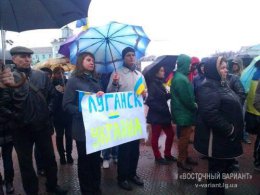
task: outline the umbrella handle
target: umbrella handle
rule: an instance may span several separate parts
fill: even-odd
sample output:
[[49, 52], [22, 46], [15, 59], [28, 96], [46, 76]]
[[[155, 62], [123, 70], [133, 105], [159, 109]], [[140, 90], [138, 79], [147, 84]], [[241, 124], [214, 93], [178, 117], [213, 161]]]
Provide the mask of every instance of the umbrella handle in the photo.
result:
[[109, 43], [108, 41], [108, 45], [110, 53], [112, 60], [112, 61], [114, 68], [115, 72], [117, 72], [116, 65], [115, 67], [114, 59], [111, 48]]

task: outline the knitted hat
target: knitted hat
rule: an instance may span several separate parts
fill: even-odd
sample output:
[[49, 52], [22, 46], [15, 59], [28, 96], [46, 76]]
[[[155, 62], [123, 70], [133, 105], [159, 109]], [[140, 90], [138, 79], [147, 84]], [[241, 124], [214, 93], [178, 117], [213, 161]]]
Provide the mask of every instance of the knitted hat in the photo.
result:
[[135, 50], [134, 49], [130, 47], [126, 47], [126, 48], [122, 50], [122, 58], [123, 60], [125, 56], [128, 52], [132, 52], [135, 53]]

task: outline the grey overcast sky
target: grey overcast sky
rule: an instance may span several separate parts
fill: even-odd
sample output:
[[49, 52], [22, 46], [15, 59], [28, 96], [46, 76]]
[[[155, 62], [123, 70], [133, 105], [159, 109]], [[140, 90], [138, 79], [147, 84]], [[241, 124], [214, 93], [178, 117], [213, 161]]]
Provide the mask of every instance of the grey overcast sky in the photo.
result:
[[[175, 54], [185, 53], [190, 55], [202, 57], [220, 51], [239, 50], [241, 46], [251, 45], [260, 43], [260, 35], [259, 14], [260, 0], [158, 0], [92, 0], [89, 10], [89, 26], [100, 26], [112, 21], [143, 26], [144, 30], [151, 40], [146, 52], [150, 55]], [[12, 39], [15, 45], [24, 45], [29, 47], [50, 46], [50, 42], [55, 38], [60, 38], [60, 30], [35, 30], [19, 33], [7, 32], [7, 39]], [[75, 22], [68, 26], [75, 29]], [[80, 31], [76, 28], [75, 33]]]

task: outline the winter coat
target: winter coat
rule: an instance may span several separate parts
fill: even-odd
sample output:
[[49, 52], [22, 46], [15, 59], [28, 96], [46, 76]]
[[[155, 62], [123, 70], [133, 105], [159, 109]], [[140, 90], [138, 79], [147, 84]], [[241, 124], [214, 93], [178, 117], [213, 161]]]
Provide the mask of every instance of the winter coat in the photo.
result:
[[[26, 69], [17, 69], [17, 70], [26, 74], [27, 78], [26, 82], [20, 87], [15, 89], [10, 88], [4, 91], [0, 98], [0, 104], [5, 105], [3, 109], [9, 109], [12, 113], [12, 117], [9, 117], [10, 119], [9, 123], [12, 123], [16, 125], [13, 129], [26, 126], [27, 130], [29, 128], [34, 131], [45, 130], [50, 130], [50, 115], [53, 111], [54, 102], [55, 96], [55, 92], [50, 80], [44, 72], [28, 68]], [[11, 102], [4, 97], [10, 97]], [[8, 105], [11, 104], [11, 106]]]
[[173, 122], [180, 126], [190, 126], [195, 124], [195, 119], [196, 107], [194, 94], [192, 85], [188, 79], [187, 76], [189, 72], [190, 61], [191, 63], [190, 57], [189, 57], [185, 55], [180, 55], [177, 60], [177, 70], [175, 73], [171, 83], [171, 110]]
[[233, 158], [238, 156], [243, 153], [241, 142], [243, 129], [243, 123], [242, 108], [238, 96], [228, 87], [227, 83], [222, 81], [217, 69], [221, 66], [217, 62], [217, 58], [213, 57], [205, 65], [205, 76], [206, 78], [203, 82], [197, 93], [198, 113], [196, 126], [194, 140], [194, 146], [197, 151], [207, 156], [220, 159]]
[[63, 110], [62, 103], [64, 93], [57, 90], [56, 87], [60, 85], [61, 86], [65, 86], [66, 82], [67, 84], [67, 79], [61, 80], [63, 79], [54, 79], [53, 78], [52, 83], [55, 89], [56, 95], [55, 104], [54, 108], [55, 108], [53, 112], [53, 119], [54, 125], [60, 125], [58, 124], [64, 125], [68, 124], [68, 126], [71, 122], [71, 117], [68, 113]]
[[193, 80], [193, 83], [192, 81], [195, 96], [196, 98], [196, 94], [198, 89], [201, 85], [203, 81], [205, 78], [206, 77], [202, 74], [198, 74]]
[[198, 75], [194, 78], [192, 82], [194, 91], [195, 98], [196, 98], [196, 94], [198, 89], [201, 85], [203, 81], [205, 78], [204, 74], [201, 69], [203, 65], [204, 67], [205, 63], [205, 60], [206, 62], [207, 58], [203, 58], [201, 62], [201, 64], [200, 62], [197, 66], [197, 69]]
[[148, 97], [146, 100], [146, 104], [147, 104], [149, 108], [147, 116], [147, 122], [151, 124], [170, 124], [171, 122], [171, 116], [167, 102], [170, 98], [170, 94], [168, 93], [163, 85], [163, 83], [161, 79], [155, 78], [152, 83], [149, 84], [148, 89]]
[[[42, 71], [34, 70], [32, 70], [27, 73], [28, 78], [28, 82], [26, 86], [25, 87], [28, 91], [28, 95], [25, 102], [23, 116], [24, 114], [24, 119], [23, 123], [30, 125], [28, 126], [32, 126], [37, 130], [38, 128], [41, 129], [41, 123], [46, 129], [45, 124], [48, 126], [48, 130], [52, 130], [50, 119], [50, 115], [52, 115], [54, 110], [54, 103], [56, 95], [55, 90], [48, 76]], [[37, 92], [30, 85], [30, 83], [35, 87], [41, 92], [42, 96]]]
[[12, 125], [8, 122], [10, 122], [10, 118], [14, 117], [13, 116], [11, 109], [12, 107], [12, 102], [10, 96], [4, 91], [8, 91], [9, 90], [8, 88], [2, 89], [0, 88], [0, 126], [0, 146], [2, 146], [13, 141], [12, 140], [10, 125]]
[[237, 75], [229, 74], [228, 73], [227, 78], [228, 86], [234, 91], [237, 96], [238, 94], [238, 96], [240, 100], [241, 105], [243, 106], [246, 98], [246, 95], [244, 87], [239, 78]]
[[85, 135], [85, 131], [82, 114], [79, 110], [79, 98], [77, 90], [82, 91], [96, 93], [102, 90], [99, 82], [97, 79], [93, 78], [89, 75], [84, 74], [80, 76], [74, 76], [69, 79], [68, 80], [64, 94], [62, 104], [65, 111], [72, 115], [72, 138], [76, 140], [77, 141], [84, 141], [86, 140]]

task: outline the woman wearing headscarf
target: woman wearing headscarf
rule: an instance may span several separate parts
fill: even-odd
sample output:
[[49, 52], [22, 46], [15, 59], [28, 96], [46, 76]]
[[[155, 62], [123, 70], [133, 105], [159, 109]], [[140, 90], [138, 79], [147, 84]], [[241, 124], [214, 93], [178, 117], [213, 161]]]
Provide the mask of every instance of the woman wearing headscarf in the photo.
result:
[[88, 52], [80, 53], [77, 59], [77, 64], [76, 69], [71, 77], [68, 81], [66, 87], [63, 98], [63, 107], [65, 111], [69, 112], [72, 116], [72, 136], [76, 143], [78, 155], [78, 175], [80, 187], [81, 191], [83, 195], [97, 195], [101, 194], [100, 185], [101, 180], [100, 151], [91, 154], [87, 154], [86, 149], [86, 143], [85, 132], [82, 114], [79, 110], [78, 94], [77, 90], [95, 93], [99, 96], [104, 95], [99, 81], [97, 78], [95, 71], [95, 59], [93, 54]]
[[[209, 157], [208, 166], [208, 173], [213, 177], [209, 177], [207, 181], [208, 185], [207, 192], [208, 195], [224, 195], [225, 191], [224, 180], [222, 176], [223, 173], [229, 173], [233, 162], [234, 158], [239, 156], [243, 153], [242, 146], [240, 141], [242, 136], [243, 128], [243, 122], [242, 109], [239, 98], [228, 86], [226, 81], [227, 73], [228, 73], [226, 60], [222, 57], [212, 57], [206, 62], [204, 67], [206, 79], [198, 90], [197, 96], [198, 110], [197, 124], [195, 132], [194, 146], [197, 151], [206, 156]], [[215, 184], [221, 184], [219, 186]]]

